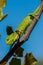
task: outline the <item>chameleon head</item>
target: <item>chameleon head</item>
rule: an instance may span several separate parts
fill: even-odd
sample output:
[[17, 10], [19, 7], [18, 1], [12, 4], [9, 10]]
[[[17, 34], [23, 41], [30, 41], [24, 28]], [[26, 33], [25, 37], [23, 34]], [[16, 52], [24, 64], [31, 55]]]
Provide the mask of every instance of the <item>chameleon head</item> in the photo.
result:
[[12, 35], [7, 36], [6, 40], [6, 44], [11, 45], [18, 40], [19, 37], [17, 33], [15, 32], [11, 34]]

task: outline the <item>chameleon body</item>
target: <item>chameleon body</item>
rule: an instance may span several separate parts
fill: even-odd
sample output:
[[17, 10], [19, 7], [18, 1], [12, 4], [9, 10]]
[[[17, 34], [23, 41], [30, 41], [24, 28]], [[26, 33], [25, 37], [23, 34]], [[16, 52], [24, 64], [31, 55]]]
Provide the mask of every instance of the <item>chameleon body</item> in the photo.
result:
[[6, 44], [11, 45], [15, 42], [18, 41], [20, 35], [20, 38], [25, 32], [27, 28], [32, 22], [35, 16], [37, 16], [37, 12], [40, 8], [40, 6], [37, 8], [36, 9], [32, 14], [26, 16], [21, 22], [18, 26], [15, 32], [11, 34], [6, 37]]

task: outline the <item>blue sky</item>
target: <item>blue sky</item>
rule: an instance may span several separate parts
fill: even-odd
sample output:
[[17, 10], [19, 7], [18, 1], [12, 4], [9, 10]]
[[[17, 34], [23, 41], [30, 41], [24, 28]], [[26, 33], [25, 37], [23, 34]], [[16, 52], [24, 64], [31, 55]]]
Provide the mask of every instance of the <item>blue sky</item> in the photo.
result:
[[[6, 45], [6, 44], [5, 40], [7, 35], [6, 32], [6, 26], [12, 26], [13, 30], [17, 30], [16, 29], [18, 25], [21, 21], [21, 20], [25, 19], [23, 18], [27, 16], [27, 15], [35, 10], [37, 6], [39, 6], [41, 2], [41, 0], [7, 0], [7, 4], [5, 8], [3, 10], [4, 14], [7, 13], [8, 13], [8, 15], [5, 19], [0, 22], [0, 32], [2, 36], [0, 38], [0, 60], [8, 53], [10, 46]], [[28, 51], [28, 53], [31, 52], [32, 52], [35, 57], [39, 60], [41, 58], [43, 58], [43, 12], [37, 24], [31, 34], [30, 37], [27, 42], [25, 42], [22, 46], [24, 49], [24, 53], [25, 55]]]

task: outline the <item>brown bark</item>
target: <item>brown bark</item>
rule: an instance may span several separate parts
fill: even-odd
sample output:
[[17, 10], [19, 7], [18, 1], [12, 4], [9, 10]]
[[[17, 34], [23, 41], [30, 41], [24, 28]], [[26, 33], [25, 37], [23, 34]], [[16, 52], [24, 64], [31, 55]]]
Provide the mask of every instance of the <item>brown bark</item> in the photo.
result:
[[28, 38], [29, 37], [31, 32], [33, 29], [35, 25], [38, 21], [39, 17], [40, 18], [43, 8], [43, 0], [42, 3], [41, 3], [39, 11], [37, 12], [38, 16], [35, 16], [35, 17], [33, 21], [29, 27], [27, 29], [27, 31], [26, 31], [24, 36], [22, 40], [19, 41], [21, 42], [25, 42]]
[[40, 6], [40, 8], [37, 14], [39, 15], [37, 17], [36, 15], [32, 23], [27, 29], [27, 31], [26, 31], [24, 36], [22, 40], [21, 40], [16, 44], [15, 45], [8, 53], [0, 62], [1, 65], [3, 62], [7, 62], [9, 59], [15, 52], [23, 43], [27, 40], [31, 32], [38, 20], [42, 12], [43, 8], [43, 0]]

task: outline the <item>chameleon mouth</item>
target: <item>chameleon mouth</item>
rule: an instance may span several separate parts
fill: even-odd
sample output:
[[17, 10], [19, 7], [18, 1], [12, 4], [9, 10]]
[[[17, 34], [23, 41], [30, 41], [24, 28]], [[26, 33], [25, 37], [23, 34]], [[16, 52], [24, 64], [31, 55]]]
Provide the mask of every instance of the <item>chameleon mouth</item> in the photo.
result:
[[14, 39], [11, 39], [7, 38], [6, 41], [7, 44], [10, 45], [14, 43]]
[[7, 45], [11, 45], [17, 41], [16, 36], [15, 39], [9, 39], [11, 40], [7, 39], [6, 38], [6, 43]]
[[11, 40], [6, 39], [7, 44], [6, 42], [6, 44], [9, 45], [13, 44], [13, 41]]

